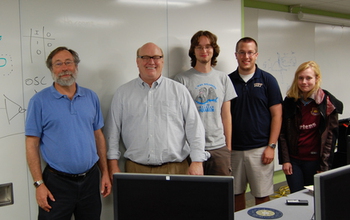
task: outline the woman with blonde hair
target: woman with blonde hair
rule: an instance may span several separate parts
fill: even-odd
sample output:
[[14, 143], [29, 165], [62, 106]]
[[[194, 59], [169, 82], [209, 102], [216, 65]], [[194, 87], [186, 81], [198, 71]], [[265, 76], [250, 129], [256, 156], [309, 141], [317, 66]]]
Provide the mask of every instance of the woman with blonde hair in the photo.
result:
[[313, 185], [313, 176], [317, 173], [331, 169], [335, 143], [338, 136], [338, 114], [341, 114], [343, 110], [343, 104], [330, 93], [320, 87], [321, 81], [321, 74], [320, 69], [316, 62], [312, 61], [308, 61], [300, 65], [296, 70], [293, 82], [283, 102], [283, 121], [278, 143], [279, 153], [279, 161], [285, 174], [291, 193], [301, 190], [308, 185]]

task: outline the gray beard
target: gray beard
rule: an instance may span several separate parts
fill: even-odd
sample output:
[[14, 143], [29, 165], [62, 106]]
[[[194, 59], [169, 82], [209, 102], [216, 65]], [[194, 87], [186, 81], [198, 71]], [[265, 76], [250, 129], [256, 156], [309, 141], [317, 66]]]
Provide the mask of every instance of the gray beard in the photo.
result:
[[[52, 77], [55, 83], [59, 84], [61, 86], [69, 86], [73, 85], [76, 81], [77, 75], [77, 69], [75, 72], [67, 71], [62, 72], [57, 76], [53, 73], [52, 72]], [[60, 76], [67, 74], [67, 73], [71, 75], [71, 77], [67, 80], [63, 80], [65, 79], [60, 78]]]

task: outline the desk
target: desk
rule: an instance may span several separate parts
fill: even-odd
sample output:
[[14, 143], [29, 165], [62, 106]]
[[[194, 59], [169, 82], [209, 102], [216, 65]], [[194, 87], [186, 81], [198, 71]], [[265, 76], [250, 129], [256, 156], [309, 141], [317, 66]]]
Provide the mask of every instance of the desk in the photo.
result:
[[[255, 208], [262, 207], [275, 209], [281, 211], [283, 214], [283, 216], [277, 220], [310, 220], [314, 213], [314, 198], [312, 192], [310, 193], [308, 189], [305, 189], [292, 194], [291, 194], [286, 197], [282, 197], [277, 199], [272, 200], [268, 202], [236, 212], [235, 211], [234, 217], [235, 215], [235, 220], [258, 220], [258, 218], [253, 217], [248, 214], [248, 210]], [[286, 199], [297, 199], [308, 200], [309, 204], [308, 206], [286, 205]]]

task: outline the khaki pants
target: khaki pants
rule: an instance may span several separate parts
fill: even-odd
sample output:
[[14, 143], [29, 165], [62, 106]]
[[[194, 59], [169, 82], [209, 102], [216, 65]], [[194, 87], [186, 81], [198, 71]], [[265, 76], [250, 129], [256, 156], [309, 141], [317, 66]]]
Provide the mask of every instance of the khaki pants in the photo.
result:
[[187, 159], [186, 159], [182, 162], [175, 162], [167, 163], [160, 165], [144, 165], [136, 163], [130, 160], [126, 160], [126, 164], [125, 168], [126, 172], [131, 173], [143, 173], [164, 174], [188, 174], [189, 164]]

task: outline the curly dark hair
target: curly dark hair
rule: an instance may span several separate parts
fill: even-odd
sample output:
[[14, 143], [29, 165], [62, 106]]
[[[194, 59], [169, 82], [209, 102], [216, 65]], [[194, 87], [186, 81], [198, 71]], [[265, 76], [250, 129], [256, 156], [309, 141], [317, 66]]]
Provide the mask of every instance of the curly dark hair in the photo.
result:
[[191, 60], [191, 65], [193, 68], [196, 64], [197, 58], [196, 60], [194, 49], [195, 51], [195, 47], [199, 45], [199, 38], [202, 36], [204, 36], [208, 38], [211, 43], [212, 48], [213, 46], [213, 52], [214, 50], [213, 56], [211, 60], [211, 66], [215, 66], [217, 64], [217, 60], [216, 59], [218, 56], [220, 52], [220, 48], [217, 43], [217, 36], [214, 34], [208, 31], [205, 31], [201, 30], [194, 34], [192, 38], [191, 39], [191, 44], [188, 55], [190, 56]]

